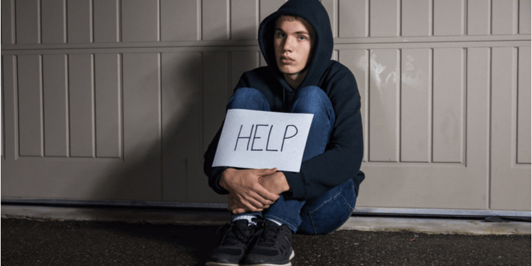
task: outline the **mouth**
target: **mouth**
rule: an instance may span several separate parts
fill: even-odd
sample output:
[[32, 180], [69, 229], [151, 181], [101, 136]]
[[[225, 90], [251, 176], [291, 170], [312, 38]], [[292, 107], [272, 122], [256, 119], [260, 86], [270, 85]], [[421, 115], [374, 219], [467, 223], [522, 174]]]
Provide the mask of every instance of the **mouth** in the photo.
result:
[[287, 56], [282, 56], [281, 55], [280, 60], [283, 64], [290, 64], [296, 61], [292, 58]]

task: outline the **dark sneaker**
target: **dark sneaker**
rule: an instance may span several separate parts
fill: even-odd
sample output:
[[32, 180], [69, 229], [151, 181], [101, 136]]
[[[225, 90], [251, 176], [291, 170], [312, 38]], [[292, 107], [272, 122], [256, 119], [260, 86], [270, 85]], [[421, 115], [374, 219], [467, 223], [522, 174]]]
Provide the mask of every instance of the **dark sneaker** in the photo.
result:
[[227, 224], [221, 228], [222, 232], [222, 237], [219, 246], [210, 253], [206, 265], [209, 266], [235, 266], [242, 265], [242, 261], [250, 245], [254, 238], [257, 226], [253, 225], [248, 226], [248, 220], [238, 220]]
[[291, 266], [290, 260], [295, 256], [292, 246], [292, 231], [288, 226], [284, 225], [280, 226], [272, 221], [265, 220], [262, 234], [259, 237], [255, 245], [250, 248], [245, 260], [245, 265], [254, 266], [266, 266], [273, 265], [277, 266], [281, 265], [286, 266]]

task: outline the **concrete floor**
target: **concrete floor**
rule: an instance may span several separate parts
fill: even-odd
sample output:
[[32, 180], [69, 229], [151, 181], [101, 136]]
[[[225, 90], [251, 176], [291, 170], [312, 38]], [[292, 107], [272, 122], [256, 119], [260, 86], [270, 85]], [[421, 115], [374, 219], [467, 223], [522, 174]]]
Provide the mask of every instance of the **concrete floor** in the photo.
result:
[[[12, 218], [2, 218], [1, 224], [2, 240], [1, 265], [74, 265], [78, 266], [91, 265], [170, 265], [174, 266], [187, 265], [205, 265], [208, 254], [218, 244], [219, 238], [215, 233], [219, 226], [207, 225], [193, 225], [137, 223], [90, 221], [33, 220]], [[375, 231], [341, 230], [328, 235], [309, 236], [297, 234], [293, 236], [293, 248], [296, 256], [292, 261], [293, 266], [354, 265], [405, 265], [410, 266], [423, 265], [530, 265], [531, 259], [530, 235], [513, 234], [509, 235], [478, 235], [456, 234], [430, 234], [408, 231]]]

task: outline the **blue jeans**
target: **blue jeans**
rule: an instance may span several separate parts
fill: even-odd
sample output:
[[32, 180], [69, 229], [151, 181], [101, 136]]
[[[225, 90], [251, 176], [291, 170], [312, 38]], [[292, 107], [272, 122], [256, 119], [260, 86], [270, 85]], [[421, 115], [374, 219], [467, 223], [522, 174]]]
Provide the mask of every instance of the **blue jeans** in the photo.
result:
[[[340, 227], [350, 216], [355, 206], [357, 196], [354, 189], [354, 184], [351, 179], [346, 182], [331, 189], [319, 197], [307, 200], [286, 199], [282, 193], [277, 201], [261, 213], [252, 213], [285, 224], [295, 232], [307, 234], [324, 234], [329, 233]], [[299, 90], [292, 108], [292, 113], [313, 113], [314, 115], [302, 160], [307, 160], [324, 152], [334, 125], [335, 119], [334, 109], [328, 97], [322, 89], [313, 85]], [[261, 92], [253, 88], [238, 88], [228, 103], [228, 109], [242, 109], [271, 111], [266, 98]], [[233, 219], [239, 216], [233, 214]]]

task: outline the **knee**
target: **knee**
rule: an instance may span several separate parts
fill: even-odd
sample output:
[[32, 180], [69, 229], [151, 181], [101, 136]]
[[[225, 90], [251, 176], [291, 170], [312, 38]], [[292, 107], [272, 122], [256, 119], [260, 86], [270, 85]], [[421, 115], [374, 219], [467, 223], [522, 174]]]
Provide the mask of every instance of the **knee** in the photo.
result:
[[320, 88], [315, 86], [311, 86], [300, 89], [297, 95], [297, 99], [294, 104], [293, 108], [293, 112], [300, 113], [309, 113], [316, 114], [325, 112], [330, 116], [333, 111], [332, 105], [328, 97], [324, 91]]
[[246, 97], [244, 98], [251, 97], [264, 97], [262, 93], [258, 90], [254, 88], [244, 87], [240, 88], [238, 88], [234, 93], [233, 97], [239, 98]]
[[236, 90], [230, 100], [227, 107], [229, 109], [241, 109], [260, 110], [269, 111], [269, 105], [266, 98], [263, 93], [258, 90], [254, 88], [243, 87]]
[[238, 88], [234, 93], [231, 99], [233, 101], [244, 101], [257, 100], [261, 100], [265, 99], [265, 96], [258, 90], [254, 88], [242, 87], [243, 88]]
[[306, 101], [319, 99], [324, 98], [328, 98], [324, 91], [320, 88], [316, 86], [309, 86], [300, 89], [297, 95], [297, 98], [303, 100], [301, 101]]

